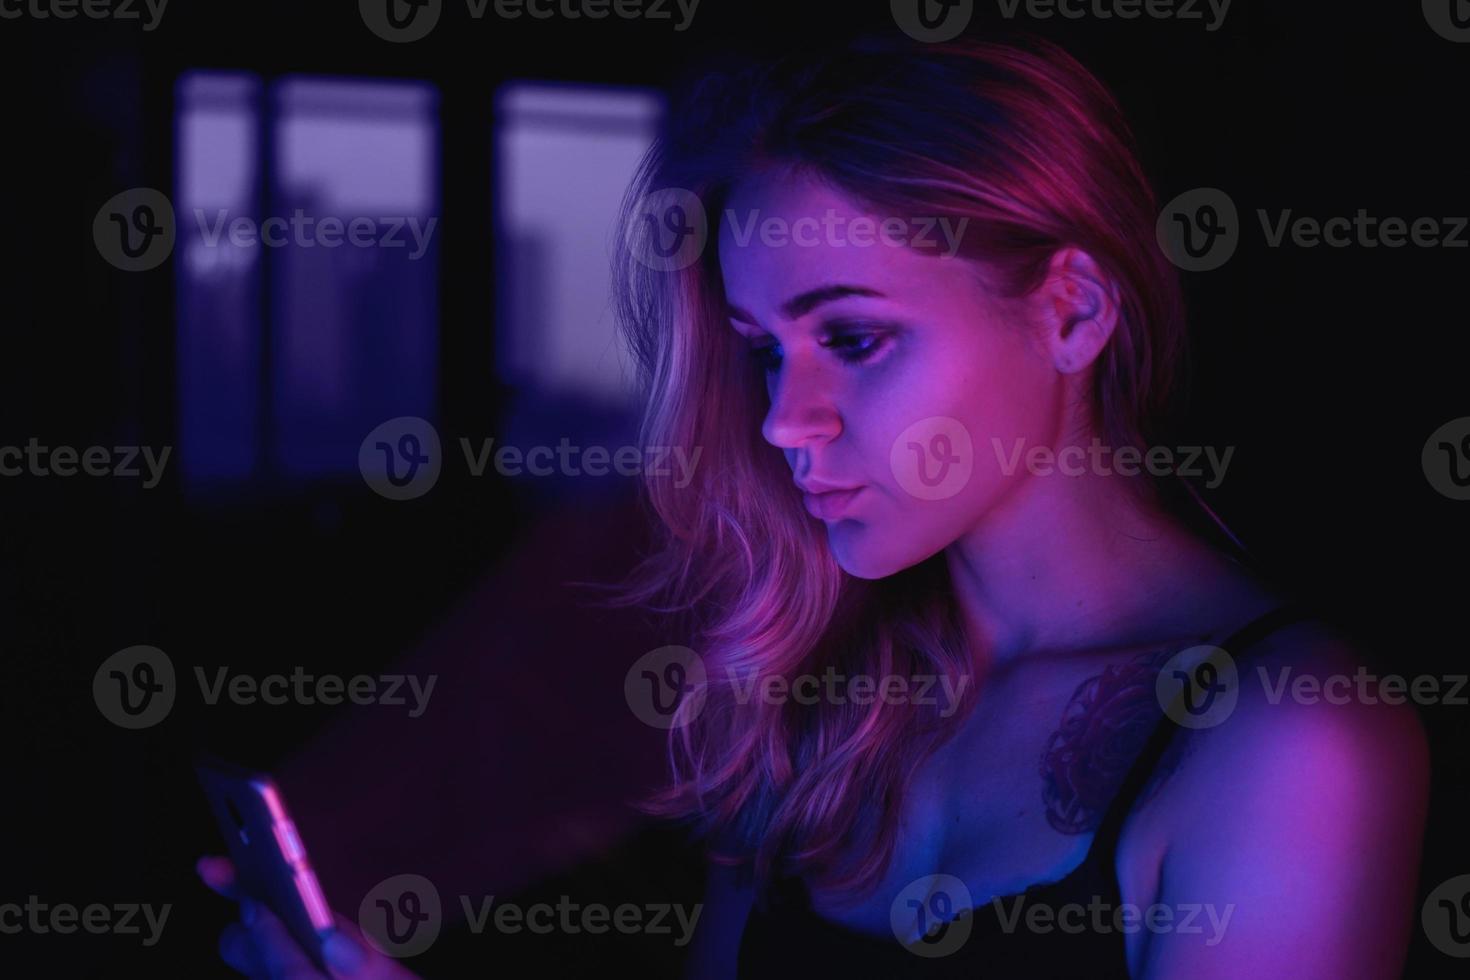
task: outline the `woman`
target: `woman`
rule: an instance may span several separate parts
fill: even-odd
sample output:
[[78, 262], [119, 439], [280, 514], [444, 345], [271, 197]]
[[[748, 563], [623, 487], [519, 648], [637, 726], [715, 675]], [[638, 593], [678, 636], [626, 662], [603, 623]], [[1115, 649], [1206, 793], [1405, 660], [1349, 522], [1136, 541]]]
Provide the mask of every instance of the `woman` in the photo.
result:
[[[673, 606], [711, 610], [697, 625], [708, 681], [675, 734], [677, 778], [658, 811], [698, 814], [716, 846], [694, 976], [771, 976], [823, 967], [827, 975], [1130, 976], [1398, 976], [1409, 935], [1427, 782], [1423, 736], [1411, 710], [1273, 700], [1263, 676], [1352, 674], [1356, 653], [1211, 538], [1179, 476], [1126, 475], [1122, 465], [1059, 466], [1093, 447], [1165, 447], [1185, 341], [1177, 274], [1155, 240], [1156, 206], [1116, 102], [1082, 66], [1050, 43], [860, 44], [705, 87], [649, 158], [635, 192], [657, 208], [689, 191], [720, 226], [696, 261], [666, 255], [673, 239], [633, 240], [623, 312], [652, 388], [648, 442], [703, 447], [710, 462], [693, 488], [651, 487], [671, 546], [646, 583], [675, 583]], [[1172, 655], [1211, 644], [1240, 659], [1233, 712], [1175, 736], [1158, 681]], [[903, 699], [741, 699], [753, 678], [821, 673], [832, 667], [845, 677], [948, 678], [964, 709]], [[1055, 452], [1058, 466], [1017, 464], [1034, 446]], [[862, 247], [858, 233], [877, 225], [897, 239]], [[1128, 928], [1128, 911], [1160, 907], [1149, 926]], [[1191, 911], [1218, 924], [1195, 932], [1182, 925]], [[921, 238], [922, 226], [964, 232]], [[746, 349], [766, 382], [740, 363]], [[666, 216], [649, 231], [684, 227]]]
[[876, 976], [1397, 977], [1409, 942], [1427, 786], [1426, 748], [1414, 712], [1359, 698], [1340, 705], [1284, 695], [1277, 678], [1351, 676], [1361, 660], [1342, 638], [1258, 574], [1167, 459], [1186, 351], [1178, 275], [1156, 239], [1157, 206], [1116, 101], [1082, 66], [1051, 43], [1025, 40], [924, 44], [862, 42], [704, 81], [645, 159], [628, 199], [618, 266], [622, 317], [649, 391], [646, 444], [702, 450], [693, 483], [649, 476], [650, 499], [668, 534], [628, 594], [678, 613], [698, 657], [671, 727], [674, 780], [648, 809], [695, 821], [710, 843], [709, 892], [692, 949], [691, 977]]

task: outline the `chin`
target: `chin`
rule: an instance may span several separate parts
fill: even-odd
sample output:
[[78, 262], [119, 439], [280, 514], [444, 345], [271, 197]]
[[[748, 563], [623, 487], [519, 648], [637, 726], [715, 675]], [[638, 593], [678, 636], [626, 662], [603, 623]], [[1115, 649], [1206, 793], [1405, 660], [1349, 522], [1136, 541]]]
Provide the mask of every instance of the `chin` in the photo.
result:
[[931, 553], [917, 553], [912, 551], [912, 542], [885, 542], [877, 540], [872, 528], [853, 521], [840, 521], [828, 526], [828, 539], [835, 561], [848, 574], [858, 579], [873, 580], [889, 577], [926, 559]]

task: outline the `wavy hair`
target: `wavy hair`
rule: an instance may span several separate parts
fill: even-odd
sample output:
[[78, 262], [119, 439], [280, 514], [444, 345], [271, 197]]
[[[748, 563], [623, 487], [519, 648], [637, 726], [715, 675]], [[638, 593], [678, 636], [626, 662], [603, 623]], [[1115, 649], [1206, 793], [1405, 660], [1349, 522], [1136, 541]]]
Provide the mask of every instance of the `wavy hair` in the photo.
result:
[[[891, 862], [908, 779], [968, 713], [948, 705], [766, 702], [749, 696], [750, 685], [833, 670], [845, 676], [972, 677], [972, 662], [942, 553], [879, 581], [846, 576], [832, 557], [821, 525], [805, 514], [782, 453], [759, 436], [767, 399], [764, 380], [727, 321], [716, 236], [682, 269], [648, 263], [635, 233], [619, 236], [613, 276], [619, 321], [648, 395], [640, 432], [644, 444], [701, 449], [705, 461], [687, 486], [646, 474], [645, 499], [660, 530], [658, 546], [623, 584], [614, 604], [638, 604], [668, 615], [707, 667], [696, 697], [685, 693], [669, 735], [670, 784], [638, 804], [649, 813], [692, 821], [710, 839], [712, 860], [745, 866], [763, 890], [773, 874], [800, 873], [838, 889], [873, 887]], [[1119, 322], [1093, 369], [1092, 421], [1113, 447], [1161, 444], [1187, 367], [1183, 307], [1177, 273], [1155, 241], [1157, 205], [1120, 107], [1105, 87], [1065, 50], [1035, 37], [929, 43], [865, 39], [752, 66], [710, 72], [693, 85], [643, 159], [622, 204], [621, 229], [633, 228], [650, 196], [675, 187], [692, 193], [709, 215], [719, 214], [739, 180], [792, 171], [814, 175], [879, 212], [970, 219], [960, 254], [986, 263], [1007, 295], [1020, 298], [1041, 283], [1052, 254], [1068, 244], [1088, 252], [1118, 289]], [[1176, 511], [1178, 489], [1132, 480]]]

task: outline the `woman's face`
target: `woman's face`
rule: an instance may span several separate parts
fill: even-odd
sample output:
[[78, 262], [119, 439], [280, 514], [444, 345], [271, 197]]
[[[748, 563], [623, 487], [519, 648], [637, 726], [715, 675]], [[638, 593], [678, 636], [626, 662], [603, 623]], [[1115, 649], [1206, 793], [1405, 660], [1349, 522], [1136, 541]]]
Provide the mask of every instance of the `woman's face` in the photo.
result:
[[[836, 560], [849, 573], [860, 578], [882, 578], [926, 559], [978, 527], [1025, 483], [1025, 466], [1016, 450], [1055, 445], [1065, 422], [1065, 379], [1029, 325], [1023, 302], [1003, 300], [982, 282], [980, 266], [953, 253], [940, 226], [925, 231], [932, 215], [879, 215], [819, 182], [794, 176], [737, 186], [719, 220], [719, 254], [732, 327], [745, 337], [766, 369], [770, 406], [761, 430], [765, 439], [783, 451], [810, 513], [825, 523]], [[887, 240], [869, 229], [886, 227]]]

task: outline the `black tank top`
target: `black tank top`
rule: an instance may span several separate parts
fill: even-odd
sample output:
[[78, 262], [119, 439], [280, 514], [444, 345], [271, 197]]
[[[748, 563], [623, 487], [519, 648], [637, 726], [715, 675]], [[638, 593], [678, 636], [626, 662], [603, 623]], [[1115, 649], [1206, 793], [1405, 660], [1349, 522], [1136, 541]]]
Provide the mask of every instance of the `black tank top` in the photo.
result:
[[[812, 908], [805, 884], [796, 875], [775, 880], [763, 902], [756, 902], [746, 922], [738, 955], [738, 977], [765, 980], [788, 977], [965, 978], [1128, 978], [1124, 930], [1111, 913], [1123, 906], [1114, 863], [1121, 827], [1179, 726], [1160, 711], [1161, 719], [1135, 760], [1100, 821], [1087, 854], [1079, 866], [1059, 881], [1031, 885], [1025, 892], [996, 899], [965, 910], [920, 942], [928, 956], [904, 946], [893, 934], [881, 936], [843, 926], [819, 916]], [[1309, 609], [1293, 601], [1256, 618], [1219, 644], [1234, 657], [1278, 627], [1309, 617]], [[1044, 906], [1054, 914], [1068, 905], [1081, 908], [1043, 928], [1028, 928], [1025, 914], [1033, 906]]]

